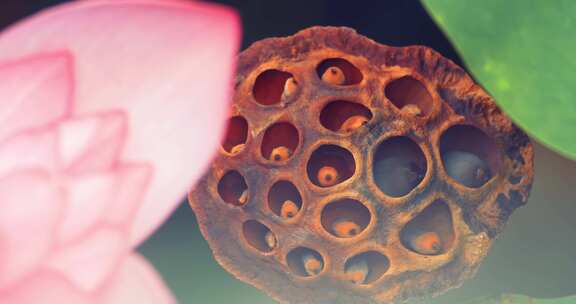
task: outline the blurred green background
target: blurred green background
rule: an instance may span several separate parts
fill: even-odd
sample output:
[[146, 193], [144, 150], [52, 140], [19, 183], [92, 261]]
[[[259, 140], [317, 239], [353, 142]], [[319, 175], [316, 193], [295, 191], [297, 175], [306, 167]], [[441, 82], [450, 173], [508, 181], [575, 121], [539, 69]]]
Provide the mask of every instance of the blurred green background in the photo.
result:
[[500, 107], [521, 127], [525, 128], [528, 133], [567, 157], [576, 160], [576, 91], [574, 87], [574, 72], [576, 68], [576, 39], [572, 39], [576, 28], [576, 0], [551, 0], [547, 1], [531, 0], [422, 0], [429, 12], [436, 22], [445, 32], [458, 50], [467, 66], [478, 80], [492, 95], [499, 103]]
[[[517, 210], [512, 216], [505, 231], [496, 242], [475, 278], [468, 281], [460, 288], [451, 291], [427, 303], [460, 304], [472, 303], [474, 298], [510, 293], [521, 294], [540, 298], [559, 297], [576, 294], [576, 205], [576, 200], [573, 196], [576, 188], [576, 163], [536, 143], [535, 182], [528, 205]], [[243, 49], [258, 40], [273, 36], [286, 36], [313, 25], [346, 25], [381, 43], [398, 46], [419, 44], [430, 46], [462, 66], [462, 62], [450, 43], [417, 0], [345, 1], [315, 0], [306, 1], [227, 0], [218, 2], [230, 5], [240, 12], [244, 28]], [[234, 278], [220, 267], [213, 258], [207, 244], [201, 236], [191, 209], [184, 202], [165, 225], [139, 249], [156, 266], [181, 303], [198, 303], [273, 304], [272, 300], [256, 289]], [[0, 27], [4, 27], [47, 6], [66, 1], [52, 0], [3, 0], [0, 4]]]

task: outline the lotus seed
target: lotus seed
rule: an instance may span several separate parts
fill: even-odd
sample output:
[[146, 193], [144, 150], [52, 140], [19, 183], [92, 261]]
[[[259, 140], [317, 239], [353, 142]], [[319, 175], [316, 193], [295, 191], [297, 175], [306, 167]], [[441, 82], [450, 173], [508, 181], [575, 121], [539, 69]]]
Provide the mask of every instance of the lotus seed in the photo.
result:
[[346, 78], [344, 73], [340, 68], [333, 66], [326, 69], [322, 76], [322, 80], [327, 83], [329, 84], [336, 85], [342, 85], [346, 82]]
[[357, 284], [365, 284], [367, 279], [370, 272], [368, 262], [364, 259], [357, 259], [348, 264], [345, 270], [345, 275], [348, 281]]
[[356, 116], [352, 116], [345, 120], [345, 121], [341, 126], [339, 130], [342, 132], [350, 132], [360, 127], [368, 122], [368, 118], [365, 117], [361, 115], [354, 115]]
[[476, 155], [472, 153], [458, 150], [453, 150], [443, 154], [443, 160], [446, 171], [448, 175], [460, 183], [468, 187], [475, 188], [481, 187], [483, 185], [491, 178], [490, 170], [485, 162]]

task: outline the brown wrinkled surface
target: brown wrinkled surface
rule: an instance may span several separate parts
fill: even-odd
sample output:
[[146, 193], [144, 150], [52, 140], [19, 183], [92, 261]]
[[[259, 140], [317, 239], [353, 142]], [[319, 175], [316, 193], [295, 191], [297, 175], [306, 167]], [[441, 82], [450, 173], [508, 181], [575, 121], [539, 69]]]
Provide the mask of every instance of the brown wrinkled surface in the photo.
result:
[[376, 43], [347, 28], [313, 27], [290, 37], [265, 39], [254, 44], [240, 55], [231, 124], [221, 152], [206, 175], [190, 194], [189, 199], [202, 231], [219, 263], [238, 278], [256, 286], [283, 303], [398, 303], [408, 299], [434, 296], [458, 285], [473, 275], [512, 212], [526, 203], [533, 178], [533, 150], [529, 139], [497, 107], [493, 99], [460, 68], [430, 49], [422, 46], [390, 47]]

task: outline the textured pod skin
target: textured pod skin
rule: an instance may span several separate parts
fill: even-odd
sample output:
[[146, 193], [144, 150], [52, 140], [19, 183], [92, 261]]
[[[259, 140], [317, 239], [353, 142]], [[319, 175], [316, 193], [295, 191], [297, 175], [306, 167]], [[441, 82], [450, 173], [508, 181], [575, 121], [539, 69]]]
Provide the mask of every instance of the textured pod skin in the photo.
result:
[[[219, 263], [238, 278], [254, 285], [281, 303], [399, 303], [409, 299], [430, 297], [460, 285], [463, 281], [473, 275], [512, 212], [527, 201], [533, 178], [533, 149], [528, 137], [499, 110], [491, 97], [458, 66], [425, 46], [391, 47], [379, 44], [347, 28], [313, 27], [288, 38], [271, 38], [256, 43], [240, 55], [232, 115], [245, 117], [249, 126], [244, 149], [233, 155], [223, 149], [204, 178], [190, 193], [189, 199], [202, 231]], [[397, 162], [416, 172], [406, 195], [387, 195], [375, 180], [386, 174], [374, 174], [375, 163], [392, 157], [409, 158]], [[491, 174], [479, 187], [467, 187], [446, 173], [442, 157], [448, 152], [461, 150], [476, 154], [485, 163], [475, 166], [462, 165], [451, 159], [450, 164], [460, 176], [476, 176], [461, 171], [479, 165], [490, 167]], [[233, 169], [244, 178], [249, 191], [247, 203], [241, 206], [225, 203], [218, 185], [222, 177]], [[288, 181], [299, 191], [301, 206], [294, 218], [287, 218], [273, 213], [275, 201], [298, 200], [287, 190], [276, 196], [268, 194], [278, 181]], [[292, 153], [287, 159], [273, 163], [262, 155], [272, 144], [264, 141], [265, 137], [287, 141]], [[313, 174], [324, 165], [335, 165], [341, 177], [335, 185], [325, 187], [319, 184]], [[359, 228], [359, 233], [339, 238], [324, 227], [337, 226], [343, 218]], [[339, 128], [346, 119], [359, 113], [370, 119], [352, 131], [340, 132]], [[337, 81], [322, 81], [322, 75], [330, 63], [342, 69], [346, 77]], [[272, 137], [263, 135], [277, 122], [289, 122], [298, 132], [282, 131]], [[311, 255], [322, 258], [320, 273], [307, 273], [302, 265], [311, 260]], [[439, 239], [433, 251], [426, 249], [426, 242], [412, 237], [430, 233]], [[263, 251], [258, 245], [270, 237], [266, 228], [275, 236], [275, 248]], [[248, 220], [256, 221], [267, 227], [246, 232], [241, 226]], [[299, 84], [288, 96], [281, 91], [290, 76]], [[345, 108], [329, 107], [333, 101], [348, 101], [363, 106]], [[279, 96], [276, 102], [258, 100], [257, 96]], [[358, 273], [361, 279], [350, 280], [350, 269]], [[279, 70], [275, 77], [263, 76], [269, 70]], [[261, 86], [270, 91], [260, 94]]]

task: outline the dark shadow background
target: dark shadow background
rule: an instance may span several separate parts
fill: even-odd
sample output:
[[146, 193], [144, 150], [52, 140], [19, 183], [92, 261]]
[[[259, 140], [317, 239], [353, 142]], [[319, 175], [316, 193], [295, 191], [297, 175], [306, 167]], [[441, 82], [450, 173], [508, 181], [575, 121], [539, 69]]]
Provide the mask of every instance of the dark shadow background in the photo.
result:
[[[536, 144], [536, 179], [528, 206], [520, 209], [512, 217], [504, 234], [499, 238], [474, 279], [468, 281], [462, 286], [428, 303], [464, 303], [475, 297], [498, 294], [504, 292], [521, 293], [536, 297], [558, 297], [576, 293], [576, 220], [576, 199], [572, 196], [576, 187], [576, 164], [541, 146]], [[242, 18], [244, 30], [243, 49], [259, 39], [274, 36], [287, 36], [312, 25], [339, 25], [352, 27], [362, 34], [382, 43], [397, 46], [420, 44], [429, 46], [461, 65], [461, 61], [449, 42], [417, 0], [344, 1], [319, 0], [315, 1], [225, 0], [219, 2], [232, 6], [238, 10]], [[141, 247], [141, 251], [154, 263], [182, 303], [224, 303], [247, 304], [274, 303], [271, 299], [254, 288], [235, 279], [221, 268], [214, 260], [206, 243], [199, 233], [194, 216], [187, 204], [183, 204], [166, 224]], [[0, 28], [4, 27], [45, 7], [66, 1], [46, 0], [3, 0], [0, 4]]]

